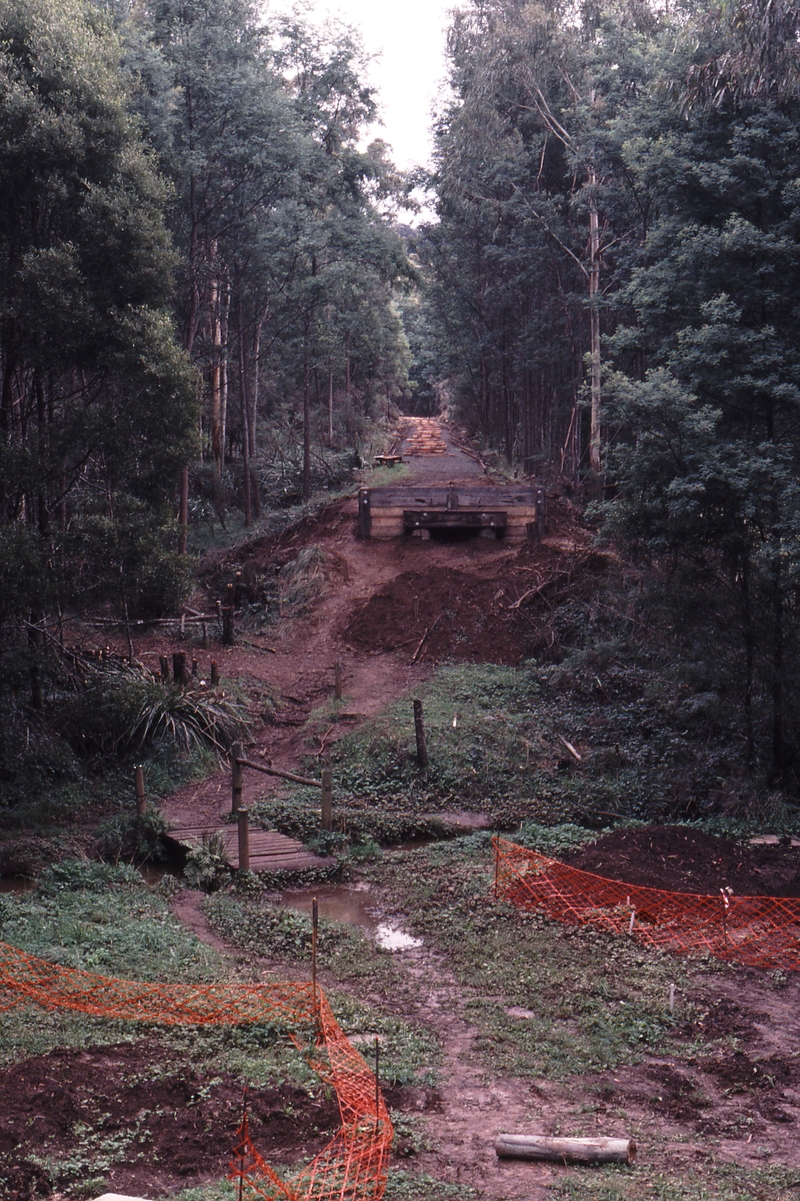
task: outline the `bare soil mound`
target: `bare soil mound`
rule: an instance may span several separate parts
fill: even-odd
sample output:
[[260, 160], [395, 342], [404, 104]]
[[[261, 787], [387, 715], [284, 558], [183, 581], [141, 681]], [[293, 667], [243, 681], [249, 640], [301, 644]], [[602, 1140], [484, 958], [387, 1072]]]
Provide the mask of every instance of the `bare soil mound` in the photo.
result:
[[641, 829], [619, 829], [561, 857], [573, 866], [606, 878], [667, 890], [708, 895], [728, 887], [736, 894], [800, 897], [800, 847], [778, 845], [746, 845], [689, 828], [677, 826], [654, 826]]
[[551, 622], [555, 604], [561, 594], [575, 600], [596, 590], [598, 576], [605, 574], [609, 565], [602, 553], [575, 549], [565, 554], [561, 546], [545, 544], [481, 562], [478, 543], [469, 571], [455, 569], [403, 572], [382, 587], [352, 612], [340, 635], [347, 644], [360, 653], [403, 651], [434, 662], [449, 659], [517, 665], [526, 657], [559, 658], [560, 635]]
[[[219, 1178], [227, 1172], [242, 1111], [243, 1091], [241, 1081], [226, 1073], [206, 1076], [174, 1058], [155, 1040], [143, 1040], [132, 1044], [57, 1050], [0, 1071], [0, 1094], [4, 1098], [0, 1120], [0, 1176], [5, 1182], [4, 1201], [23, 1201], [52, 1195], [52, 1181], [40, 1165], [44, 1157], [55, 1162], [101, 1161], [104, 1141], [112, 1147], [113, 1168], [107, 1175], [107, 1185], [117, 1191], [155, 1195]], [[249, 1090], [250, 1129], [255, 1144], [268, 1161], [288, 1163], [318, 1153], [340, 1125], [336, 1100], [313, 1096], [291, 1084], [284, 1083]], [[80, 1141], [87, 1130], [93, 1131], [91, 1148]]]

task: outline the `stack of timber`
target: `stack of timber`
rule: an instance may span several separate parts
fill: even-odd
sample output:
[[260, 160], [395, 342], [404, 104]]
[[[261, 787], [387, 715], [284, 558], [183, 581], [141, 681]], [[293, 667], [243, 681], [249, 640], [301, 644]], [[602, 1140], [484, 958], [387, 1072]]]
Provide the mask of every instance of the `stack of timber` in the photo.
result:
[[509, 542], [520, 542], [528, 538], [542, 536], [545, 528], [545, 493], [542, 487], [507, 487], [487, 485], [451, 485], [432, 487], [427, 485], [391, 486], [373, 489], [359, 489], [359, 535], [363, 538], [389, 539], [416, 532], [473, 531], [490, 534]]
[[421, 418], [410, 418], [411, 427], [406, 443], [406, 454], [410, 456], [427, 455], [440, 455], [447, 453], [447, 445], [441, 435], [441, 424], [437, 419]]
[[[302, 871], [311, 868], [329, 867], [335, 860], [318, 856], [309, 851], [298, 841], [273, 831], [267, 831], [251, 828], [249, 832], [250, 870], [256, 872]], [[190, 826], [171, 829], [166, 837], [177, 843], [185, 851], [199, 846], [214, 835], [222, 840], [225, 860], [231, 868], [239, 869], [238, 829], [235, 824], [220, 826]]]

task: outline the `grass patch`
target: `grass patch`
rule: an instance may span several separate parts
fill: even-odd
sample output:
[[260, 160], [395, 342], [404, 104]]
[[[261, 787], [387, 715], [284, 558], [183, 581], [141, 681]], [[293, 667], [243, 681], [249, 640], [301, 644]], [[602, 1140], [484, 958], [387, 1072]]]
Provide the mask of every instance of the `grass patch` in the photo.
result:
[[[656, 821], [699, 819], [716, 806], [740, 752], [731, 729], [715, 727], [688, 685], [654, 655], [617, 641], [574, 652], [560, 664], [509, 666], [464, 663], [443, 665], [414, 694], [422, 698], [430, 764], [424, 773], [417, 768], [411, 698], [401, 700], [332, 745], [325, 759], [334, 776], [336, 819], [355, 834], [389, 844], [422, 834], [438, 835], [437, 815], [453, 808], [487, 812], [497, 828], [513, 829], [526, 820], [549, 826], [568, 823], [597, 828], [619, 819]], [[306, 838], [317, 798], [298, 788], [287, 801], [273, 802], [263, 793], [259, 805], [263, 818]], [[800, 829], [797, 811], [768, 801], [755, 807], [750, 795], [739, 802], [739, 811], [749, 806], [761, 829]], [[321, 733], [334, 719], [329, 705], [319, 710], [309, 729]], [[305, 770], [317, 774], [319, 760], [310, 757]], [[578, 760], [564, 743], [577, 748]]]
[[[331, 990], [329, 999], [337, 1019], [345, 1033], [353, 1036], [368, 1060], [374, 1052], [374, 1037], [378, 1037], [381, 1045], [380, 1072], [382, 1082], [390, 1084], [431, 1083], [440, 1055], [439, 1043], [425, 1030], [387, 1015], [343, 992]], [[222, 936], [249, 953], [302, 964], [302, 974], [307, 976], [311, 958], [311, 920], [308, 916], [264, 899], [240, 900], [228, 894], [215, 894], [204, 901], [204, 911], [212, 925]], [[370, 989], [390, 993], [400, 986], [400, 978], [391, 955], [357, 929], [321, 918], [318, 935], [318, 966], [338, 981], [367, 984]]]
[[460, 1185], [452, 1184], [437, 1180], [430, 1175], [398, 1169], [390, 1171], [384, 1201], [471, 1201], [479, 1196], [476, 1190]]
[[577, 1170], [556, 1184], [553, 1191], [554, 1201], [639, 1201], [644, 1197], [657, 1201], [783, 1201], [800, 1187], [800, 1171], [776, 1167], [755, 1169], [709, 1159], [701, 1164], [693, 1162], [691, 1171], [663, 1173], [650, 1170], [644, 1164], [633, 1169], [610, 1166], [601, 1169]]
[[[563, 927], [538, 914], [525, 914], [491, 899], [492, 861], [488, 836], [480, 834], [384, 859], [379, 869], [368, 870], [396, 898], [402, 898], [411, 928], [447, 960], [448, 965], [465, 990], [467, 1014], [481, 1030], [479, 1045], [494, 1069], [520, 1076], [544, 1076], [557, 1079], [638, 1061], [645, 1050], [667, 1046], [675, 1022], [668, 1011], [669, 986], [674, 983], [680, 989], [686, 985], [686, 964], [677, 959], [586, 927]], [[530, 1012], [530, 1017], [515, 1017], [506, 1012], [513, 1007]]]

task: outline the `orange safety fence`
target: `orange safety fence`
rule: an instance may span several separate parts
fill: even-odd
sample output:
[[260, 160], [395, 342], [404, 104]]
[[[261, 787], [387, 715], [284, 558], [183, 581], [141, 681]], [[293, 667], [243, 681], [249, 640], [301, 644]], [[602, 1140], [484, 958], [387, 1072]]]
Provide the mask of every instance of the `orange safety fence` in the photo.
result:
[[340, 1028], [322, 989], [307, 982], [241, 985], [148, 983], [111, 978], [59, 965], [28, 954], [8, 944], [0, 943], [0, 1012], [27, 1001], [49, 1009], [67, 1009], [107, 1018], [173, 1025], [240, 1024], [268, 1023], [283, 1028], [322, 1079], [336, 1090], [342, 1126], [327, 1147], [290, 1182], [281, 1179], [260, 1156], [250, 1140], [246, 1118], [239, 1130], [232, 1175], [242, 1181], [245, 1197], [287, 1201], [380, 1201], [385, 1192], [393, 1128], [374, 1073]]
[[678, 893], [611, 880], [575, 868], [501, 838], [494, 837], [496, 894], [524, 910], [542, 910], [551, 918], [567, 924], [589, 924], [617, 934], [630, 934], [646, 945], [680, 953], [699, 953], [756, 967], [800, 970], [800, 899], [762, 896], [736, 896], [725, 890], [713, 895]]

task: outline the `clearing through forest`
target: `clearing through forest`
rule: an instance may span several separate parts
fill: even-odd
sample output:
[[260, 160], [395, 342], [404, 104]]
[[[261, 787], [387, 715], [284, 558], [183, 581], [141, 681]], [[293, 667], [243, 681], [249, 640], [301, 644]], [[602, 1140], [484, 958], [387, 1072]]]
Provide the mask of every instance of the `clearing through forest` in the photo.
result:
[[[677, 980], [677, 1026], [670, 1049], [643, 1050], [637, 1061], [575, 1074], [539, 1076], [526, 1067], [516, 1074], [494, 1054], [488, 1014], [502, 1026], [560, 1027], [564, 1046], [582, 1036], [575, 1021], [557, 1009], [586, 1003], [594, 988], [614, 1007], [617, 943], [597, 938], [597, 978], [555, 979], [551, 1011], [510, 1004], [486, 986], [485, 964], [475, 961], [475, 983], [430, 939], [392, 955], [396, 973], [391, 986], [366, 976], [355, 984], [323, 969], [322, 986], [353, 995], [386, 1013], [431, 1031], [442, 1048], [436, 1086], [396, 1084], [385, 1090], [388, 1102], [413, 1130], [398, 1139], [396, 1163], [488, 1201], [541, 1201], [573, 1172], [560, 1166], [497, 1160], [492, 1143], [498, 1131], [636, 1138], [644, 1179], [651, 1182], [663, 1174], [688, 1180], [716, 1160], [757, 1170], [764, 1165], [800, 1168], [795, 1126], [800, 1117], [800, 1039], [795, 1018], [800, 1002], [799, 977], [666, 959], [659, 978]], [[443, 659], [516, 665], [527, 655], [551, 653], [557, 635], [548, 615], [562, 599], [590, 600], [611, 552], [597, 552], [567, 503], [551, 505], [545, 539], [518, 547], [479, 537], [455, 543], [409, 537], [391, 541], [359, 541], [355, 499], [340, 500], [283, 533], [210, 556], [204, 570], [248, 581], [316, 546], [323, 586], [304, 614], [262, 635], [243, 630], [235, 647], [213, 649], [223, 679], [244, 681], [251, 696], [264, 692], [266, 721], [252, 729], [247, 755], [291, 772], [324, 753], [338, 737], [414, 690]], [[688, 838], [676, 853], [673, 837], [649, 831], [646, 844], [629, 832], [573, 856], [592, 870], [625, 874], [628, 862], [646, 864], [650, 879], [676, 889], [704, 878], [709, 866], [709, 843]], [[377, 911], [401, 916], [412, 887], [428, 889], [434, 915], [459, 894], [452, 867], [432, 868], [423, 851], [407, 851], [354, 875]], [[405, 479], [430, 482], [488, 478], [478, 458], [461, 450], [440, 423], [408, 421], [403, 448]], [[183, 889], [174, 900], [174, 912], [197, 936], [260, 972], [299, 979], [310, 977], [310, 964], [269, 958], [269, 943], [250, 953], [226, 940], [201, 909], [202, 894]], [[230, 772], [223, 768], [208, 779], [185, 786], [162, 802], [171, 825], [224, 821], [230, 809]], [[513, 941], [541, 927], [538, 919], [491, 909], [490, 890], [477, 874], [466, 883], [469, 913], [486, 909], [496, 926], [514, 923]], [[737, 891], [757, 890], [761, 872], [774, 884], [763, 848], [748, 867], [737, 850], [719, 858], [721, 887], [735, 875]], [[194, 1164], [152, 1176], [153, 1191], [175, 1189], [177, 1179], [209, 1180], [225, 1169], [197, 1145]], [[335, 662], [343, 665], [343, 709], [323, 732], [310, 715], [333, 696]], [[186, 646], [161, 635], [139, 639], [135, 651], [146, 663]], [[113, 1088], [119, 1054], [86, 1059], [95, 1086]], [[778, 887], [796, 888], [792, 847], [775, 854]], [[264, 1113], [264, 1147], [280, 1144], [276, 1097]], [[557, 928], [546, 935], [568, 962], [575, 931]], [[313, 1151], [309, 1120], [298, 1112], [295, 1147]], [[114, 1178], [147, 1193], [140, 1161]], [[518, 971], [543, 975], [552, 965], [520, 961]], [[264, 793], [264, 778], [245, 773], [245, 789]], [[634, 1177], [613, 1196], [644, 1195]], [[622, 1029], [635, 1031], [638, 1018], [628, 1027], [624, 999], [617, 1010]], [[225, 1104], [232, 1108], [236, 1088], [225, 1078]], [[16, 1086], [13, 1071], [1, 1081], [8, 1097]], [[213, 652], [198, 649], [202, 676]], [[81, 1067], [58, 1061], [56, 1074]], [[669, 874], [680, 853], [680, 874]]]

